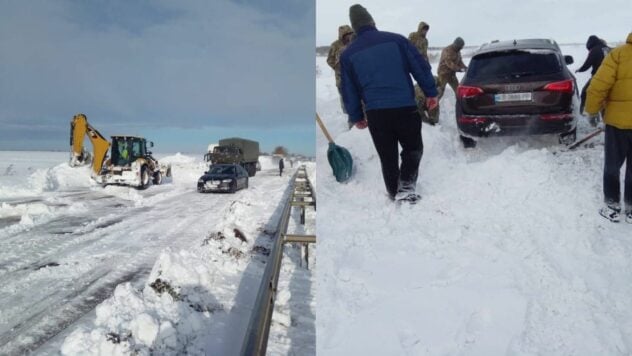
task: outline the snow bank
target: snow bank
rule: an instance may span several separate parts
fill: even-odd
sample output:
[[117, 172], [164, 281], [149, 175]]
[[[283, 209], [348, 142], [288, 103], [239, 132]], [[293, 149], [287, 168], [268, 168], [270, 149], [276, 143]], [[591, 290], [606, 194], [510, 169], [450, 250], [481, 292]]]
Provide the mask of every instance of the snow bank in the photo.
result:
[[117, 286], [114, 295], [96, 308], [95, 329], [79, 328], [67, 337], [61, 349], [62, 354], [70, 355], [104, 353], [114, 355], [128, 355], [133, 353], [148, 355], [153, 353], [164, 354], [180, 354], [203, 355], [209, 335], [208, 330], [214, 321], [213, 314], [224, 312], [225, 306], [218, 303], [209, 292], [214, 286], [218, 274], [227, 271], [217, 270], [215, 265], [207, 262], [216, 259], [209, 246], [191, 251], [163, 252], [151, 273], [148, 283], [142, 291], [137, 291], [128, 283]]
[[96, 185], [90, 178], [90, 167], [80, 167], [72, 168], [66, 163], [62, 163], [50, 168], [33, 168], [29, 170], [28, 175], [20, 177], [16, 174], [11, 174], [17, 178], [13, 181], [4, 183], [0, 183], [0, 197], [3, 198], [33, 196], [46, 192], [75, 190], [89, 188]]
[[178, 152], [174, 155], [168, 156], [163, 157], [158, 160], [162, 163], [168, 164], [166, 163], [173, 164], [190, 164], [198, 161], [197, 159], [191, 156], [184, 155]]
[[261, 155], [260, 157], [259, 155], [259, 160], [262, 170], [267, 170], [278, 169], [279, 165], [279, 157], [268, 155]]

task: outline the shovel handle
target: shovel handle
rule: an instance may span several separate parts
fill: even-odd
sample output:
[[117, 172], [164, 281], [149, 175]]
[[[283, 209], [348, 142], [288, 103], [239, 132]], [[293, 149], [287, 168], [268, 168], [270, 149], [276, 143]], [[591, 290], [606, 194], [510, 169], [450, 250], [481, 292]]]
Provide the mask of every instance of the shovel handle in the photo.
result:
[[568, 145], [569, 150], [572, 150], [576, 148], [582, 144], [586, 142], [592, 138], [598, 135], [605, 130], [602, 129], [604, 128], [598, 128], [598, 129], [592, 132], [583, 138], [569, 146]]
[[318, 124], [323, 132], [325, 136], [330, 143], [332, 143], [334, 142], [328, 131], [323, 123], [320, 118], [319, 114], [317, 112], [316, 115], [316, 120]]

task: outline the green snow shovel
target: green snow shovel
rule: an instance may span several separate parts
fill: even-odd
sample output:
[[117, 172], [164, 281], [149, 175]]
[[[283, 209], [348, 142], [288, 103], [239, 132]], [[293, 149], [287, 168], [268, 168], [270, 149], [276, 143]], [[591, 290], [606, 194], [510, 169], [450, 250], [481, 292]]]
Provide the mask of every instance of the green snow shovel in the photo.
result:
[[329, 142], [327, 157], [337, 182], [341, 182], [341, 183], [346, 181], [351, 177], [352, 173], [353, 161], [351, 155], [348, 150], [343, 147], [336, 145], [321, 120], [318, 114], [316, 112], [316, 120], [322, 131]]

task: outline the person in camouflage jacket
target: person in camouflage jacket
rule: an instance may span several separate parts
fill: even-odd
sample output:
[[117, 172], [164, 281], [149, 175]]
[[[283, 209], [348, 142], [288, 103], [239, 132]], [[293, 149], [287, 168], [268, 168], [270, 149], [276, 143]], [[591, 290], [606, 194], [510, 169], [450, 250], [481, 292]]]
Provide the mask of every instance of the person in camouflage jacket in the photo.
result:
[[340, 97], [341, 105], [343, 113], [347, 113], [342, 100], [342, 95], [340, 89], [341, 85], [340, 62], [340, 56], [342, 52], [351, 41], [353, 39], [354, 33], [353, 29], [347, 25], [341, 25], [338, 29], [338, 39], [331, 44], [328, 54], [327, 60], [327, 64], [334, 70], [336, 83]]
[[[422, 121], [427, 123], [433, 126], [439, 122], [440, 110], [439, 104], [432, 109], [428, 109], [426, 101], [426, 96], [421, 89], [418, 84], [415, 84], [415, 99], [417, 103], [417, 107], [422, 120]], [[434, 80], [438, 88], [438, 77], [434, 75]]]
[[427, 55], [428, 47], [428, 41], [426, 37], [427, 33], [429, 29], [429, 25], [423, 21], [418, 24], [418, 31], [409, 33], [409, 39], [419, 51], [422, 56], [429, 62], [428, 53]]
[[336, 85], [340, 89], [340, 64], [339, 62], [341, 53], [351, 41], [354, 34], [354, 32], [350, 26], [346, 25], [341, 25], [338, 30], [338, 39], [331, 44], [329, 50], [327, 60], [327, 64], [335, 71]]
[[438, 69], [439, 85], [439, 99], [443, 96], [446, 84], [450, 85], [456, 95], [456, 93], [459, 82], [456, 76], [456, 72], [466, 71], [467, 67], [463, 62], [460, 51], [464, 46], [464, 41], [461, 37], [457, 37], [452, 44], [443, 49], [441, 55]]

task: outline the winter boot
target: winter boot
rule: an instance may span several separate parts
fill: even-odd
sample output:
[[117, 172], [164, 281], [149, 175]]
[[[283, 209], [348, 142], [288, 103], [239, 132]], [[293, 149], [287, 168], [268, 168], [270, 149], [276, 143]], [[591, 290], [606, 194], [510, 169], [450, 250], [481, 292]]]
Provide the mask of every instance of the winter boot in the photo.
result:
[[399, 192], [395, 197], [395, 201], [398, 202], [407, 202], [411, 204], [415, 204], [421, 199], [420, 195], [413, 192]]
[[627, 212], [626, 210], [625, 217], [625, 221], [630, 224], [632, 224], [632, 210], [628, 210]]
[[606, 204], [606, 206], [605, 206], [599, 210], [600, 215], [606, 218], [612, 222], [619, 222], [620, 220], [620, 208], [618, 205]]
[[406, 182], [401, 180], [398, 183], [398, 188], [397, 192], [395, 196], [395, 201], [400, 202], [405, 201], [414, 204], [422, 197], [416, 193], [415, 184], [410, 182]]

